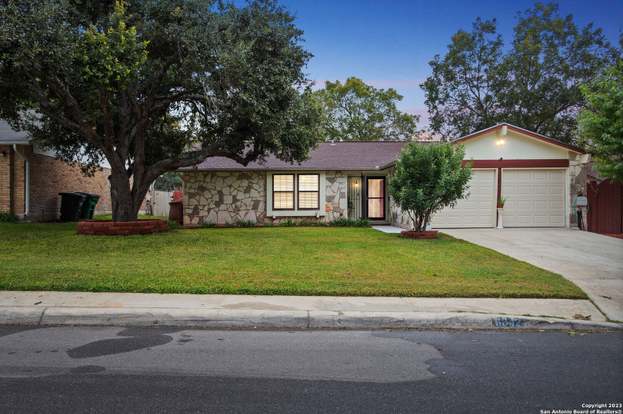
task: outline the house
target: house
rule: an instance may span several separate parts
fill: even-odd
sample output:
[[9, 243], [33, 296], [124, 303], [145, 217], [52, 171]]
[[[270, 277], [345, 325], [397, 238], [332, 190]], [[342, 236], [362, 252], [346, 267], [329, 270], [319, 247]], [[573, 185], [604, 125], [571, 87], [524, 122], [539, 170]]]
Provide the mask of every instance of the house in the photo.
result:
[[[225, 157], [210, 157], [193, 167], [181, 170], [184, 183], [184, 224], [189, 226], [208, 224], [227, 225], [242, 221], [273, 223], [288, 219], [329, 221], [339, 218], [366, 218], [373, 222], [409, 227], [408, 219], [388, 196], [386, 188], [395, 161], [406, 142], [375, 141], [322, 143], [310, 153], [310, 158], [299, 164], [290, 164], [273, 157], [244, 166]], [[577, 184], [575, 178], [586, 159], [582, 149], [509, 124], [500, 124], [454, 140], [465, 147], [465, 160], [472, 162], [473, 172], [468, 198], [459, 201], [455, 207], [445, 209], [434, 216], [432, 226], [436, 228], [469, 227], [495, 227], [497, 198], [501, 195], [507, 198], [504, 214], [504, 224], [509, 227], [568, 227], [571, 223], [571, 202]]]
[[30, 142], [30, 138], [26, 133], [13, 130], [6, 122], [0, 120], [0, 213], [12, 213], [19, 217], [35, 221], [50, 221], [58, 218], [60, 201], [59, 192], [81, 191], [100, 195], [100, 199], [96, 208], [96, 212], [110, 212], [110, 192], [108, 178], [109, 173], [106, 168], [96, 172], [92, 177], [84, 176], [78, 166], [73, 166], [55, 158], [54, 153], [40, 148]]

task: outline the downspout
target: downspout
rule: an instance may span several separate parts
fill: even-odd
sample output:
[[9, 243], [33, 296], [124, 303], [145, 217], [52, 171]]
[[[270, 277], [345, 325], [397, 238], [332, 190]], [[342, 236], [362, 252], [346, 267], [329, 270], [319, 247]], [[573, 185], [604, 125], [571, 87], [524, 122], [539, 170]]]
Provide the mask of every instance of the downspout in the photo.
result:
[[24, 161], [24, 216], [29, 216], [30, 200], [30, 169], [29, 162], [28, 158], [19, 152], [17, 148], [17, 144], [13, 144], [13, 148], [14, 152], [20, 156]]

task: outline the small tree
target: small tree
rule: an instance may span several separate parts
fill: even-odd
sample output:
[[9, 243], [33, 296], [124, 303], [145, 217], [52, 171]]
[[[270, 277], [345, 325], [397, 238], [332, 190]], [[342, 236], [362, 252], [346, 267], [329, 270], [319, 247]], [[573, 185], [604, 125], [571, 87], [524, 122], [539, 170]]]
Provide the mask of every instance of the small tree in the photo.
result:
[[402, 210], [407, 213], [412, 222], [412, 228], [416, 231], [424, 231], [427, 224], [434, 213], [448, 206], [454, 206], [457, 200], [464, 198], [467, 194], [468, 183], [471, 176], [471, 169], [469, 165], [463, 166], [464, 149], [460, 146], [454, 146], [450, 144], [427, 144], [411, 143], [402, 152], [396, 164], [394, 174], [389, 183], [389, 193]]
[[623, 59], [619, 59], [616, 65], [610, 68], [600, 77], [593, 82], [582, 87], [582, 91], [587, 102], [587, 107], [580, 114], [579, 119], [580, 133], [582, 142], [593, 156], [598, 170], [603, 176], [619, 182], [623, 182]]

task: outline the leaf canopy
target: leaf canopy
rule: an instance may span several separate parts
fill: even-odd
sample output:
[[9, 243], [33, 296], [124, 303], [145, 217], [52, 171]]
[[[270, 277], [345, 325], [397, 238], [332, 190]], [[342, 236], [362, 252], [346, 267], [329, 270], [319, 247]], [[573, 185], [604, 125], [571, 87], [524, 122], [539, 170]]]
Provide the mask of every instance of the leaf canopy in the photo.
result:
[[415, 230], [422, 231], [434, 213], [448, 206], [452, 207], [460, 199], [464, 198], [467, 194], [468, 183], [471, 177], [471, 169], [469, 165], [463, 165], [464, 150], [462, 146], [455, 146], [449, 143], [433, 143], [425, 144], [413, 142], [407, 145], [403, 150], [395, 165], [395, 169], [389, 182], [389, 193], [393, 199], [399, 206], [411, 219]]
[[418, 117], [398, 110], [397, 105], [403, 98], [394, 88], [378, 89], [355, 77], [350, 77], [344, 83], [327, 81], [324, 88], [315, 92], [324, 110], [323, 125], [325, 140], [348, 141], [408, 140], [413, 138], [417, 131], [416, 125]]
[[557, 5], [537, 3], [534, 7], [519, 15], [510, 44], [506, 48], [495, 21], [476, 19], [471, 31], [460, 30], [454, 35], [445, 56], [434, 56], [430, 63], [432, 73], [422, 85], [430, 118], [431, 130], [448, 138], [459, 137], [491, 126], [497, 123], [506, 122], [570, 143], [577, 142], [577, 115], [585, 102], [580, 90], [581, 85], [594, 79], [613, 60], [614, 50], [599, 29], [590, 24], [580, 28], [574, 21], [572, 15], [560, 16]]
[[272, 0], [251, 1], [242, 7], [226, 2], [207, 0], [138, 0], [126, 3], [121, 1], [16, 0], [0, 3], [0, 110], [0, 116], [17, 129], [29, 131], [38, 144], [55, 150], [61, 158], [92, 169], [105, 159], [111, 167], [113, 210], [116, 200], [137, 209], [149, 184], [164, 172], [195, 164], [208, 156], [225, 156], [244, 164], [271, 153], [286, 161], [302, 161], [320, 137], [320, 107], [314, 99], [302, 69], [311, 56], [301, 45], [303, 32], [294, 25], [292, 16]]

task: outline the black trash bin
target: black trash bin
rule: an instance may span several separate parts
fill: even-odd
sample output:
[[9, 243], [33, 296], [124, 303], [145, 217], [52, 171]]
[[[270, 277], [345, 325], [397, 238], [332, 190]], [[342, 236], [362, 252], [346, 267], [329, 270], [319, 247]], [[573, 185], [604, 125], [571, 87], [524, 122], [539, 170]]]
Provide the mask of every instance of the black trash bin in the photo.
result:
[[84, 194], [72, 192], [62, 192], [58, 194], [61, 196], [61, 203], [60, 220], [65, 222], [72, 221], [79, 221], [82, 207], [87, 197]]
[[86, 198], [82, 205], [80, 213], [80, 219], [93, 219], [95, 208], [99, 200], [100, 196], [96, 194], [87, 193], [83, 192], [78, 192], [78, 194], [83, 194]]

